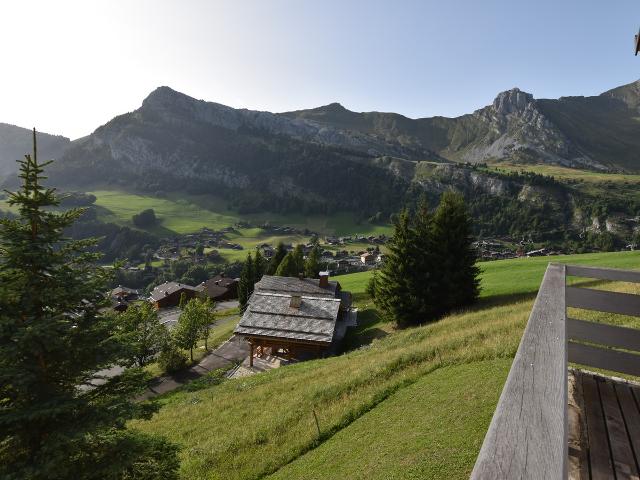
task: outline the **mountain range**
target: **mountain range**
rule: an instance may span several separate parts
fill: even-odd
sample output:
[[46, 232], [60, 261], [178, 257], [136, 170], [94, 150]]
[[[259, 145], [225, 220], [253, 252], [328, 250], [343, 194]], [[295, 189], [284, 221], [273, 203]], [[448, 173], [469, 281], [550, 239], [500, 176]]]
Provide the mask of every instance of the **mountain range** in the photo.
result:
[[[395, 113], [353, 112], [336, 103], [312, 109], [280, 113], [236, 109], [216, 103], [198, 100], [166, 87], [159, 87], [148, 96], [137, 110], [116, 117], [88, 136], [71, 142], [63, 137], [40, 136], [41, 153], [58, 159], [50, 175], [62, 186], [81, 189], [93, 185], [108, 185], [154, 192], [181, 190], [197, 193], [216, 193], [228, 199], [230, 205], [244, 210], [301, 211], [326, 211], [337, 208], [369, 212], [397, 210], [413, 187], [421, 187], [427, 161], [445, 165], [450, 162], [479, 163], [507, 161], [511, 163], [543, 163], [605, 171], [640, 172], [640, 80], [596, 96], [538, 99], [516, 88], [498, 94], [492, 104], [457, 118], [436, 117], [413, 119]], [[30, 149], [28, 131], [0, 123], [0, 173], [8, 174], [8, 163]], [[442, 165], [439, 171], [451, 171]]]

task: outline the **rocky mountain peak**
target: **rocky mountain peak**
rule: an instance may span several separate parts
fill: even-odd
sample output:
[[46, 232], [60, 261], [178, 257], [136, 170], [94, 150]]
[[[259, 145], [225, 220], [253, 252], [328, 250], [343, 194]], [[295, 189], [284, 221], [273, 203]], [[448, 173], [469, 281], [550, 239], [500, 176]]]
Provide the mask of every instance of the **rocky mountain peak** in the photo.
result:
[[493, 102], [493, 107], [496, 112], [502, 114], [507, 114], [524, 111], [528, 105], [534, 102], [534, 99], [532, 94], [524, 92], [517, 88], [513, 88], [513, 89], [499, 93]]
[[193, 100], [191, 97], [174, 90], [167, 86], [160, 86], [150, 93], [143, 101], [143, 107], [168, 107], [186, 99]]

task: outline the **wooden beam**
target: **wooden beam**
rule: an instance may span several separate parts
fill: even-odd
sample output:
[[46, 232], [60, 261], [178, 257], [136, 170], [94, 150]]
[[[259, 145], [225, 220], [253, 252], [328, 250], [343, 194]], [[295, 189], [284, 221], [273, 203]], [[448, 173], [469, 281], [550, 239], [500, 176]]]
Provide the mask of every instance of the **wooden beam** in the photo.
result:
[[566, 303], [567, 307], [579, 308], [617, 314], [635, 316], [640, 316], [640, 295], [636, 295], [624, 293], [573, 287], [566, 287]]
[[576, 319], [567, 318], [567, 332], [568, 340], [573, 340], [598, 344], [625, 349], [633, 351], [640, 351], [640, 330], [594, 322], [590, 322]]
[[471, 479], [557, 479], [566, 478], [568, 469], [568, 441], [566, 412], [568, 399], [564, 293], [565, 281], [565, 265], [550, 264], [547, 269], [497, 407], [472, 473]]
[[631, 375], [640, 376], [640, 356], [626, 352], [584, 344], [569, 342], [568, 347], [568, 358], [570, 362], [576, 363], [582, 365]]
[[253, 342], [250, 342], [250, 359], [249, 366], [252, 367], [253, 367], [253, 363], [254, 347]]
[[602, 268], [570, 265], [566, 265], [566, 276], [573, 276], [596, 279], [630, 282], [633, 283], [640, 283], [640, 271], [620, 270], [621, 269]]

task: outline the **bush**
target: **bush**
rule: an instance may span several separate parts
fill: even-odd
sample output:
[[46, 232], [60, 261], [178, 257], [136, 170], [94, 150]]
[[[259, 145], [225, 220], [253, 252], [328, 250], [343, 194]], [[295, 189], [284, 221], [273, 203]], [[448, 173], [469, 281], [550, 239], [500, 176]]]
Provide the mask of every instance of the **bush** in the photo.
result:
[[186, 357], [177, 347], [172, 341], [169, 341], [161, 351], [157, 361], [162, 370], [168, 373], [172, 373], [180, 370], [186, 367], [187, 361]]

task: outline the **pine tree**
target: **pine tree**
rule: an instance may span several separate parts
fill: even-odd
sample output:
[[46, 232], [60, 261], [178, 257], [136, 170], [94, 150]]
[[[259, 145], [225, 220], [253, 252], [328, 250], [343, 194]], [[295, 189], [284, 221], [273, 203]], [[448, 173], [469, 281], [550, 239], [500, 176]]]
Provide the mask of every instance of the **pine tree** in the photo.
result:
[[245, 261], [242, 269], [238, 286], [238, 294], [240, 307], [243, 312], [245, 310], [250, 297], [253, 292], [253, 287], [255, 278], [254, 265], [250, 252]]
[[471, 233], [472, 224], [462, 195], [450, 191], [443, 194], [433, 220], [434, 242], [438, 249], [438, 255], [441, 267], [441, 281], [438, 296], [443, 299], [445, 311], [469, 305], [476, 301], [480, 292], [479, 275], [479, 269], [476, 265], [477, 253], [472, 244], [473, 240]]
[[411, 225], [408, 210], [403, 210], [396, 220], [392, 237], [387, 244], [388, 252], [387, 259], [378, 276], [375, 302], [384, 317], [390, 321], [394, 321], [400, 326], [407, 326], [418, 322], [414, 288], [413, 289], [415, 243], [414, 232]]
[[304, 272], [306, 277], [311, 278], [317, 278], [319, 274], [320, 270], [320, 248], [316, 242], [313, 247], [306, 260], [305, 265]]
[[106, 271], [96, 266], [97, 255], [86, 252], [95, 242], [91, 240], [72, 241], [62, 234], [83, 214], [82, 208], [59, 212], [51, 209], [60, 205], [60, 198], [53, 189], [42, 186], [45, 163], [38, 164], [34, 131], [34, 153], [20, 162], [21, 189], [9, 194], [8, 202], [20, 210], [17, 219], [0, 219], [0, 400], [0, 478], [56, 479], [177, 478], [178, 461], [175, 447], [160, 438], [147, 435], [125, 428], [128, 419], [150, 417], [157, 407], [148, 403], [131, 401], [145, 389], [145, 376], [141, 369], [132, 368], [95, 386], [96, 371], [119, 364], [126, 350], [117, 340], [114, 323], [100, 311], [105, 304]]
[[279, 242], [277, 246], [274, 254], [270, 260], [265, 274], [271, 275], [275, 275], [278, 268], [280, 264], [284, 258], [287, 254], [286, 248], [282, 242]]
[[254, 275], [253, 282], [251, 287], [251, 291], [253, 292], [255, 284], [260, 281], [264, 273], [267, 266], [264, 258], [261, 253], [259, 249], [255, 253], [253, 273]]
[[118, 327], [118, 338], [126, 347], [127, 355], [125, 365], [130, 366], [135, 365], [143, 367], [160, 352], [168, 339], [168, 332], [165, 326], [160, 323], [157, 311], [150, 302], [144, 302], [137, 304], [133, 304], [124, 312], [115, 316], [114, 320]]
[[275, 272], [275, 276], [296, 277], [304, 273], [305, 269], [304, 255], [302, 245], [296, 245], [293, 251], [287, 253], [279, 264]]

